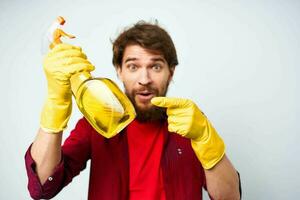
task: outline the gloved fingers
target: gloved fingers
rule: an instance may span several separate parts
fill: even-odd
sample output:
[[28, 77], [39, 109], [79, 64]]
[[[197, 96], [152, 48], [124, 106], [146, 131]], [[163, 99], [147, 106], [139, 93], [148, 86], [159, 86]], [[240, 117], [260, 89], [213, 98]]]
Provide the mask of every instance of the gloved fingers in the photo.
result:
[[167, 108], [166, 114], [169, 116], [174, 116], [177, 118], [175, 119], [188, 118], [192, 118], [194, 113], [194, 111], [192, 107], [186, 107], [188, 108], [180, 107], [169, 107], [171, 108]]
[[192, 118], [190, 113], [186, 113], [182, 111], [184, 111], [184, 109], [180, 109], [180, 112], [172, 113], [167, 113], [168, 117], [168, 122], [170, 130], [184, 136], [190, 131], [192, 124]]
[[87, 61], [88, 62], [83, 62], [71, 64], [68, 68], [68, 72], [71, 76], [72, 75], [76, 73], [85, 71], [86, 72], [90, 72], [94, 70], [95, 68], [91, 63]]
[[168, 131], [174, 133], [176, 133], [182, 136], [185, 136], [187, 134], [185, 130], [181, 127], [177, 125], [171, 124], [169, 124], [168, 127]]
[[[83, 58], [77, 57], [72, 57], [74, 58], [68, 57], [70, 58], [66, 58], [59, 60], [53, 60], [53, 62], [46, 62], [46, 64], [44, 64], [44, 69], [45, 67], [46, 71], [52, 72], [56, 71], [60, 71], [67, 74], [70, 73], [78, 71], [79, 70], [75, 67], [79, 66], [82, 68], [78, 69], [81, 71], [83, 66], [85, 65], [88, 66], [92, 65], [89, 61]], [[91, 72], [92, 70], [92, 69], [88, 67], [87, 70], [87, 72], [89, 68]], [[84, 64], [82, 65], [77, 65], [79, 64]]]
[[173, 133], [177, 133], [178, 132], [177, 128], [173, 126], [170, 124], [168, 126], [168, 131]]
[[50, 62], [54, 60], [56, 60], [68, 58], [81, 57], [79, 58], [87, 59], [86, 53], [85, 55], [83, 52], [76, 49], [68, 49], [70, 50], [61, 51], [46, 57], [45, 59]]
[[151, 103], [159, 107], [171, 108], [182, 107], [186, 107], [191, 104], [190, 103], [191, 101], [187, 99], [178, 98], [170, 97], [155, 97], [151, 99]]
[[50, 54], [54, 54], [58, 52], [63, 51], [74, 49], [77, 50], [82, 51], [82, 48], [77, 46], [72, 45], [65, 43], [60, 43], [62, 44], [55, 45], [55, 47], [48, 53]]
[[182, 112], [179, 108], [175, 107], [168, 107], [166, 111], [166, 114], [169, 116], [176, 116], [181, 112]]
[[168, 120], [166, 121], [168, 121], [168, 125], [172, 127], [172, 131], [174, 127], [178, 126], [178, 119], [174, 116], [168, 116]]
[[86, 62], [87, 60], [87, 56], [83, 53], [80, 51], [73, 49], [68, 50], [55, 53], [57, 54], [48, 55], [44, 58], [43, 65], [44, 68], [46, 68], [46, 71], [57, 70], [56, 68], [58, 67], [58, 68], [63, 66], [64, 67], [75, 62]]
[[87, 60], [83, 58], [79, 57], [72, 57], [74, 58], [68, 57], [70, 58], [66, 58], [62, 60], [63, 67], [64, 65], [68, 71], [68, 68], [72, 68], [74, 65], [82, 63], [83, 64], [90, 64], [91, 66], [91, 63]]
[[167, 97], [155, 97], [151, 99], [151, 103], [156, 106], [161, 107], [168, 108], [174, 106], [174, 105], [176, 102], [177, 101], [173, 98]]
[[47, 60], [53, 57], [55, 58], [57, 54], [58, 55], [63, 55], [67, 52], [69, 51], [73, 51], [82, 52], [82, 51], [81, 47], [78, 47], [76, 46], [63, 43], [61, 44], [56, 45], [53, 49], [48, 52], [44, 58], [44, 60]]

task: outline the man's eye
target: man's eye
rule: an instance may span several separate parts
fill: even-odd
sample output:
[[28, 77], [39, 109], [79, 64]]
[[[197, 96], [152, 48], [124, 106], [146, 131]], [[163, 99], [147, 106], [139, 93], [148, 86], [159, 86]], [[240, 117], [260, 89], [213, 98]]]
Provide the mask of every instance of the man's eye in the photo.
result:
[[152, 69], [156, 71], [160, 71], [162, 67], [160, 64], [156, 64], [152, 66]]
[[128, 65], [128, 69], [131, 71], [136, 71], [137, 70], [137, 66], [133, 64], [129, 64], [131, 65]]

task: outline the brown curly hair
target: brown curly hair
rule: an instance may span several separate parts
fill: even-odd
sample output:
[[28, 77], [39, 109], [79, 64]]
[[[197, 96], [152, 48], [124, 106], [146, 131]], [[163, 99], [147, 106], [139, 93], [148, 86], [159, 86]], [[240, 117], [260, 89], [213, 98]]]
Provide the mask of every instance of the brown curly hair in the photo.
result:
[[124, 51], [127, 45], [136, 44], [140, 45], [142, 47], [150, 50], [157, 51], [162, 54], [170, 67], [175, 67], [178, 63], [177, 55], [175, 47], [173, 42], [170, 36], [167, 31], [160, 27], [157, 22], [154, 24], [143, 21], [139, 21], [131, 27], [125, 29], [113, 42], [113, 56], [112, 63], [116, 68], [121, 67]]

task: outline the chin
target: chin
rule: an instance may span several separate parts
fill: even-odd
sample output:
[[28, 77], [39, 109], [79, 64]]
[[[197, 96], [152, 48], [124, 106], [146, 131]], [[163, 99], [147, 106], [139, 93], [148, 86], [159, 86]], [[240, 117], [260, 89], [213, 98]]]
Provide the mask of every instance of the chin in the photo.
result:
[[139, 110], [142, 111], [148, 111], [152, 109], [153, 107], [151, 103], [150, 102], [146, 104], [144, 103], [137, 103], [137, 105], [136, 105]]

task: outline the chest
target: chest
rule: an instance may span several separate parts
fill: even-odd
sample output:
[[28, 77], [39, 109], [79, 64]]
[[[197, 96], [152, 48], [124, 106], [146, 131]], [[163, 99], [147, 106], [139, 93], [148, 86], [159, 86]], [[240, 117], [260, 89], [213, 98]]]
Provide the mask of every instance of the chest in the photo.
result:
[[[167, 199], [179, 200], [180, 199], [201, 199], [202, 193], [202, 188], [205, 183], [205, 178], [203, 169], [191, 147], [190, 140], [173, 133], [166, 133], [163, 142], [160, 154], [160, 166], [162, 170], [163, 183], [166, 193]], [[101, 192], [112, 191], [113, 195], [118, 195], [115, 199], [122, 199], [128, 195], [130, 164], [128, 138], [126, 133], [122, 133], [111, 139], [107, 140], [99, 139], [99, 136], [95, 134], [96, 138], [92, 138], [93, 143], [92, 145], [90, 190], [93, 190]], [[99, 186], [103, 185], [103, 191], [99, 191]], [[111, 195], [109, 196], [113, 199]]]

